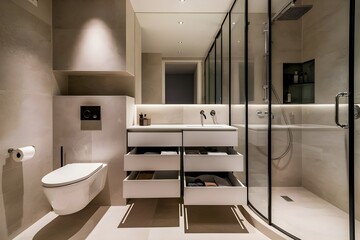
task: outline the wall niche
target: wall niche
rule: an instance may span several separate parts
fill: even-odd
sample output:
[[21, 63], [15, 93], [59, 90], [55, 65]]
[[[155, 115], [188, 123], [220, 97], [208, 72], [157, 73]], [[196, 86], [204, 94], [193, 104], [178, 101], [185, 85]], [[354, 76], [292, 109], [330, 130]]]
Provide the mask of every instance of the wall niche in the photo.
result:
[[315, 95], [314, 97], [315, 89], [315, 59], [301, 63], [283, 63], [283, 104], [308, 104], [315, 103]]

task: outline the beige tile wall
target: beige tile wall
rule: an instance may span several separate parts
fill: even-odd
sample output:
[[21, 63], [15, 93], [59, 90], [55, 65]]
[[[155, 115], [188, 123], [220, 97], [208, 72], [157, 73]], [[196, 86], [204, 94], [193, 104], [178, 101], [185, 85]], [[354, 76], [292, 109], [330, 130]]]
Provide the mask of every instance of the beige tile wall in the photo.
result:
[[[42, 20], [46, 16], [51, 16], [51, 1], [39, 1], [39, 9], [34, 9], [30, 3], [17, 1], [0, 1], [0, 8], [0, 113], [0, 228], [0, 239], [11, 239], [35, 222], [51, 210], [50, 206], [46, 199], [41, 187], [41, 178], [52, 170], [52, 97], [62, 90], [67, 91], [66, 78], [60, 74], [57, 81], [52, 71], [51, 59], [51, 26]], [[23, 163], [16, 163], [8, 157], [7, 149], [13, 147], [20, 147], [28, 145], [36, 145], [36, 153], [33, 159]]]
[[61, 0], [53, 0], [53, 66], [54, 70], [86, 71], [121, 71], [133, 76], [134, 72], [134, 14], [129, 0], [121, 1], [101, 0], [91, 1], [91, 4], [83, 1]]
[[142, 63], [141, 61], [142, 69], [142, 78], [141, 82], [142, 104], [159, 104], [163, 103], [163, 99], [162, 92], [163, 88], [162, 77], [162, 53], [142, 53]]
[[334, 0], [330, 1], [324, 0], [303, 0], [303, 4], [312, 4], [313, 8], [302, 18], [302, 61], [306, 61], [311, 59], [315, 59], [315, 103], [334, 103], [334, 97], [338, 92], [347, 90], [348, 74], [348, 37], [349, 25], [348, 21], [349, 17], [349, 1], [339, 0]]
[[[134, 99], [129, 97], [121, 96], [59, 96], [54, 98], [53, 112], [54, 126], [53, 124], [54, 133], [53, 156], [54, 168], [60, 167], [60, 147], [64, 146], [65, 158], [66, 163], [99, 162], [108, 164], [108, 179], [104, 189], [94, 200], [91, 204], [100, 205], [125, 205], [125, 200], [122, 196], [122, 182], [126, 175], [123, 169], [123, 160], [124, 156], [127, 152], [126, 131], [126, 127], [133, 124], [134, 108]], [[81, 130], [80, 110], [80, 106], [101, 106], [101, 130]]]
[[113, 75], [105, 75], [101, 76], [90, 75], [86, 76], [69, 76], [68, 87], [68, 94], [71, 95], [124, 95], [134, 97], [135, 93], [135, 86], [134, 77], [130, 77]]

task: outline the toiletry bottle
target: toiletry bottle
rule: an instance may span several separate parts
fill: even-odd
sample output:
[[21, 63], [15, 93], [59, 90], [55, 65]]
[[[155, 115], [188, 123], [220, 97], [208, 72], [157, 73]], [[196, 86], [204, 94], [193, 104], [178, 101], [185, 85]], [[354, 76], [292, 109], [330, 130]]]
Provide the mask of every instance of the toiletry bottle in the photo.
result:
[[288, 91], [287, 96], [287, 101], [285, 102], [291, 103], [292, 99], [291, 101], [291, 93], [292, 92]]
[[146, 114], [144, 114], [143, 122], [143, 126], [148, 126], [148, 120], [146, 116]]
[[298, 73], [296, 70], [294, 73], [293, 79], [293, 83], [297, 84], [299, 79]]
[[144, 125], [144, 120], [143, 115], [141, 112], [139, 115], [139, 125], [142, 126]]

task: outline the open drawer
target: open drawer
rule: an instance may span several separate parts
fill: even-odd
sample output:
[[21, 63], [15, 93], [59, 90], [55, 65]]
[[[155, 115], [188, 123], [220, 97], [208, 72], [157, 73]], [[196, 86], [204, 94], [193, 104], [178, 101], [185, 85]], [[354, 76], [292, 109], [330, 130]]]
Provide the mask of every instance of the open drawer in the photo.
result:
[[[133, 171], [128, 177], [123, 180], [123, 198], [169, 198], [175, 197], [174, 198], [180, 197], [180, 176], [179, 171], [165, 171], [145, 172], [141, 172]], [[142, 176], [139, 175], [142, 174]]]
[[[247, 188], [231, 173], [186, 173], [184, 180], [184, 204], [187, 205], [247, 205]], [[204, 175], [214, 175], [222, 178], [226, 180], [231, 186], [189, 186], [190, 181], [189, 178], [199, 178]]]
[[214, 148], [185, 148], [184, 155], [184, 171], [236, 171], [240, 172], [244, 170], [243, 163], [243, 156], [237, 152], [232, 148], [228, 147], [218, 147]]
[[180, 170], [180, 148], [139, 148], [141, 147], [133, 149], [128, 153], [124, 156], [124, 171], [136, 171], [157, 170]]

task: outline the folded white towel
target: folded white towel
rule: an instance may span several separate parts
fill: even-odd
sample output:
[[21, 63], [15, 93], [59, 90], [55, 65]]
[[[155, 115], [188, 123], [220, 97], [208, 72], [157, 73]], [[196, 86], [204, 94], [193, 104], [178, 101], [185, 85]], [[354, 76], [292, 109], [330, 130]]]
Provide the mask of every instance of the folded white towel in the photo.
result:
[[177, 152], [175, 151], [161, 151], [161, 155], [177, 155]]
[[229, 155], [225, 152], [208, 152], [208, 155]]

